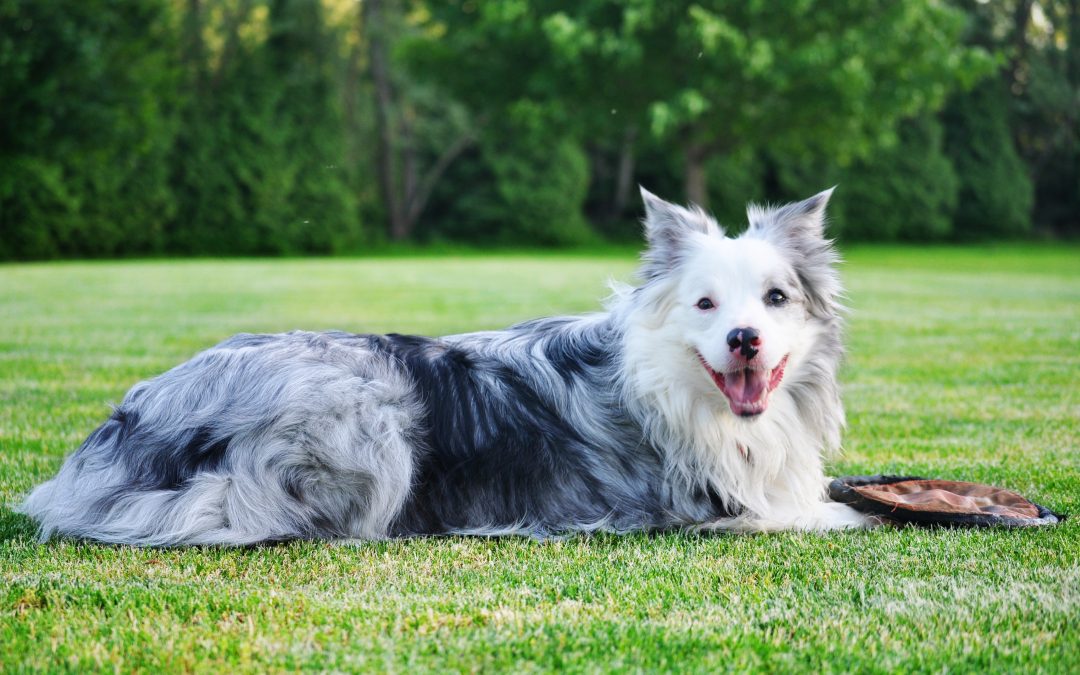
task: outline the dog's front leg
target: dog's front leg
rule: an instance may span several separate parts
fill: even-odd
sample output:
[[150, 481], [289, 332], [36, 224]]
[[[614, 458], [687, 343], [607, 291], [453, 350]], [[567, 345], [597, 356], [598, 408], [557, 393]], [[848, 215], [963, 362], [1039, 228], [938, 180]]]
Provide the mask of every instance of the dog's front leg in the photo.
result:
[[723, 531], [747, 533], [752, 532], [805, 531], [821, 531], [870, 528], [881, 524], [879, 520], [861, 513], [844, 504], [824, 501], [811, 504], [788, 508], [775, 508], [763, 513], [745, 512], [736, 517], [720, 519], [696, 526], [693, 530], [705, 532], [716, 532]]

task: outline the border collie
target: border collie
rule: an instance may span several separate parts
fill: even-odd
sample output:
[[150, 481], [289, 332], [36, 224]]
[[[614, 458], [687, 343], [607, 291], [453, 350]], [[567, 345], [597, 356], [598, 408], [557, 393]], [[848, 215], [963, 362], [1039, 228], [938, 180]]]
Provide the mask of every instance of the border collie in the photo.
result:
[[823, 233], [824, 211], [832, 190], [780, 208], [749, 207], [747, 232], [730, 239], [702, 209], [677, 207], [643, 190], [647, 243], [636, 287], [617, 286], [604, 312], [584, 316], [537, 319], [503, 330], [434, 338], [337, 332], [235, 336], [155, 378], [135, 385], [108, 419], [66, 460], [56, 477], [34, 489], [21, 508], [39, 523], [42, 540], [58, 535], [143, 546], [210, 544], [238, 545], [294, 539], [372, 539], [421, 535], [521, 533], [541, 537], [596, 530], [826, 530], [870, 525], [865, 516], [827, 499], [822, 458], [839, 447], [844, 418], [836, 376], [842, 353], [837, 254]]

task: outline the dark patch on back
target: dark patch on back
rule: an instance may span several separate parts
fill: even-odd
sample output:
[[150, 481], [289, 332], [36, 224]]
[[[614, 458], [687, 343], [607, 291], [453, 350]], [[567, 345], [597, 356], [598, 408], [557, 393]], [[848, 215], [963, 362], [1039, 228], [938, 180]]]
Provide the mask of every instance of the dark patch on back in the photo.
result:
[[155, 463], [143, 466], [144, 472], [142, 476], [144, 489], [155, 489], [178, 490], [187, 481], [198, 473], [217, 470], [224, 462], [230, 438], [216, 438], [208, 427], [193, 429], [189, 441], [172, 448], [164, 448]]
[[152, 430], [135, 432], [126, 448], [120, 448], [132, 466], [135, 480], [143, 490], [178, 490], [187, 481], [198, 473], [218, 470], [225, 463], [230, 437], [219, 437], [211, 427], [198, 427], [187, 431], [179, 443], [155, 437]]
[[110, 417], [87, 437], [83, 444], [84, 447], [95, 447], [104, 446], [108, 444], [121, 433], [122, 424], [113, 417]]
[[215, 437], [212, 430], [206, 427], [197, 429], [186, 449], [181, 450], [182, 464], [193, 473], [197, 471], [214, 471], [219, 467], [224, 459], [230, 441], [230, 437]]
[[122, 407], [115, 410], [111, 418], [118, 424], [117, 444], [122, 443], [132, 436], [139, 423], [140, 417], [137, 411], [127, 408]]
[[[558, 528], [571, 523], [598, 520], [614, 510], [618, 497], [606, 494], [605, 486], [592, 476], [591, 452], [583, 438], [535, 389], [526, 378], [505, 363], [448, 343], [421, 337], [392, 334], [372, 340], [372, 346], [392, 354], [408, 372], [424, 400], [426, 413], [421, 444], [425, 451], [418, 457], [412, 494], [397, 521], [391, 526], [391, 534], [430, 534], [470, 528], [511, 526], [520, 523]], [[587, 361], [591, 356], [566, 354], [566, 361]]]
[[131, 436], [138, 423], [139, 417], [137, 412], [119, 406], [113, 412], [110, 417], [89, 435], [80, 446], [74, 457], [77, 457], [77, 468], [81, 470], [88, 456], [100, 452], [104, 452], [115, 455], [120, 451]]
[[113, 411], [111, 417], [89, 435], [76, 454], [80, 469], [89, 457], [102, 452], [109, 462], [126, 466], [134, 488], [145, 490], [176, 490], [198, 472], [219, 470], [226, 458], [230, 437], [222, 437], [209, 425], [184, 430], [176, 437], [163, 437], [159, 429], [144, 423], [138, 411], [126, 403]]
[[544, 344], [544, 354], [554, 369], [568, 382], [585, 374], [590, 370], [607, 366], [612, 362], [612, 352], [599, 342], [577, 339], [564, 333], [553, 337]]

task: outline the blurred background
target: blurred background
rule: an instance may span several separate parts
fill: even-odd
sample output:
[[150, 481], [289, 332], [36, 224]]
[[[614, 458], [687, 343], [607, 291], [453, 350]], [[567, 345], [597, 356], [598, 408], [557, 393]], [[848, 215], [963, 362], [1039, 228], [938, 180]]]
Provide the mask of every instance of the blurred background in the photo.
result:
[[638, 241], [638, 183], [670, 200], [699, 202], [736, 230], [743, 221], [745, 202], [799, 199], [838, 183], [831, 231], [843, 241], [920, 242], [1076, 238], [1080, 225], [1080, 0], [789, 0], [0, 0], [0, 259], [182, 255], [282, 255], [368, 252], [415, 246], [587, 247]]

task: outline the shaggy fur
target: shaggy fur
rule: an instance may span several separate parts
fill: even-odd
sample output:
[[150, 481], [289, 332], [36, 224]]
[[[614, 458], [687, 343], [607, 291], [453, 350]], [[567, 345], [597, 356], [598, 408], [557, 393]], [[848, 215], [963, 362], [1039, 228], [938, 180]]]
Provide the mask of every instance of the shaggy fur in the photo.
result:
[[33, 490], [22, 508], [39, 523], [43, 540], [58, 535], [137, 545], [241, 544], [301, 538], [363, 539], [452, 533], [549, 535], [598, 529], [622, 531], [687, 527], [736, 530], [825, 529], [866, 525], [866, 519], [845, 506], [826, 501], [822, 456], [838, 447], [844, 418], [835, 376], [842, 353], [835, 252], [823, 235], [824, 211], [830, 192], [779, 209], [750, 208], [748, 232], [730, 240], [704, 212], [673, 206], [644, 191], [648, 243], [637, 288], [617, 288], [606, 313], [532, 321], [501, 331], [432, 338], [398, 335], [357, 335], [340, 332], [234, 336], [166, 373], [133, 387], [110, 417], [67, 459], [56, 477]]

